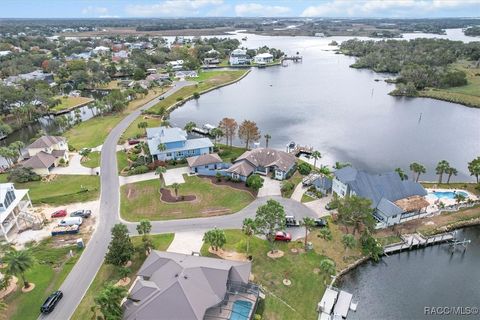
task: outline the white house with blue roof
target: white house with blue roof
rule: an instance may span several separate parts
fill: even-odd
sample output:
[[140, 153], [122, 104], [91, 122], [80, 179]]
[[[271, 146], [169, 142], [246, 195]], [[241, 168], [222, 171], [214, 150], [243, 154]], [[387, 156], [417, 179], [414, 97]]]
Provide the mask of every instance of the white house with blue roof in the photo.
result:
[[398, 174], [394, 171], [381, 174], [373, 174], [350, 167], [345, 167], [335, 172], [332, 184], [332, 191], [342, 198], [351, 195], [356, 195], [371, 200], [374, 211], [373, 214], [381, 226], [385, 227], [400, 223], [406, 220], [414, 218], [425, 212], [429, 204], [424, 197], [428, 194], [422, 185], [412, 180], [402, 180]]
[[202, 155], [211, 153], [213, 150], [213, 144], [209, 138], [189, 138], [186, 131], [176, 127], [172, 128], [165, 127], [161, 127], [151, 128], [147, 128], [147, 143], [151, 154], [154, 160], [162, 160], [162, 161], [183, 159], [189, 157]]

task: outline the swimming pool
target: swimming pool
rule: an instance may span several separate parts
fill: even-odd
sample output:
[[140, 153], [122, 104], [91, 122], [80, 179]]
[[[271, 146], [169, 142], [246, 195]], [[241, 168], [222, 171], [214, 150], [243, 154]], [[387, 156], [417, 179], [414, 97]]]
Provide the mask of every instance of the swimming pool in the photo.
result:
[[229, 319], [232, 320], [247, 320], [249, 319], [249, 315], [252, 308], [252, 303], [248, 301], [240, 300], [236, 300], [233, 304], [232, 312]]
[[455, 195], [458, 194], [460, 194], [468, 198], [468, 194], [466, 192], [460, 191], [432, 191], [434, 192], [429, 192], [429, 196], [430, 195], [439, 199], [455, 199]]

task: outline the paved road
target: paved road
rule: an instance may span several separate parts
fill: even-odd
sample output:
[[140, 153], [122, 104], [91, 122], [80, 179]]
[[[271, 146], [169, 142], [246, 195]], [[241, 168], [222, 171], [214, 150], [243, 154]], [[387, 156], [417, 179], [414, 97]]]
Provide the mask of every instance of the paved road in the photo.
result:
[[[119, 192], [119, 182], [117, 166], [116, 153], [117, 143], [121, 135], [136, 118], [140, 115], [142, 110], [148, 109], [154, 106], [160, 99], [156, 98], [130, 114], [126, 117], [110, 132], [103, 145], [101, 151], [101, 184], [99, 222], [97, 227], [81, 257], [67, 277], [60, 288], [64, 292], [64, 296], [62, 300], [51, 314], [39, 316], [40, 319], [46, 319], [65, 320], [70, 318], [86, 292], [103, 262], [111, 237], [109, 232], [113, 225], [119, 221], [119, 209], [120, 205]], [[191, 82], [183, 81], [175, 84], [173, 88], [164, 94], [163, 97], [167, 97], [183, 87], [192, 84]]]

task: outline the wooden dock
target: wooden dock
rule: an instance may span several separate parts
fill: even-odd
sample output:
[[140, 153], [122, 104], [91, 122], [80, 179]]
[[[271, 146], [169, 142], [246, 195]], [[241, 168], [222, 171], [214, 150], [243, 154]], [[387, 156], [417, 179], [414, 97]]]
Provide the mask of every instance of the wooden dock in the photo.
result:
[[294, 55], [296, 56], [286, 56], [282, 59], [285, 60], [290, 60], [296, 62], [303, 61], [303, 57], [298, 55]]
[[313, 151], [313, 147], [309, 147], [305, 146], [296, 145], [295, 148], [287, 150], [289, 151], [289, 153], [293, 154], [297, 157], [301, 156], [303, 154], [309, 156], [311, 155]]
[[384, 247], [384, 254], [387, 255], [393, 253], [400, 252], [405, 250], [409, 250], [421, 248], [431, 245], [433, 245], [455, 240], [455, 232], [447, 232], [449, 233], [444, 233], [425, 238], [421, 235], [417, 233], [409, 235], [402, 236], [403, 242], [394, 244], [388, 245]]

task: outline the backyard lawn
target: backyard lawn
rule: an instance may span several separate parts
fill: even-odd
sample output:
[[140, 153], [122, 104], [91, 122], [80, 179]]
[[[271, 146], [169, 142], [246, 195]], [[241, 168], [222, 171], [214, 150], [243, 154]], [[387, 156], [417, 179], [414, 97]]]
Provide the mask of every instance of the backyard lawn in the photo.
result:
[[81, 163], [82, 166], [90, 168], [96, 168], [100, 166], [100, 152], [91, 152], [88, 156], [88, 160]]
[[249, 192], [235, 189], [227, 186], [222, 186], [214, 185], [210, 180], [194, 176], [188, 176], [184, 175], [185, 183], [180, 185], [179, 196], [195, 195], [197, 200], [174, 203], [167, 203], [160, 200], [159, 187], [159, 180], [157, 179], [128, 184], [121, 187], [121, 214], [123, 218], [129, 221], [139, 221], [140, 219], [161, 220], [178, 219], [198, 217], [204, 217], [229, 214], [239, 211], [255, 199]]
[[246, 151], [246, 149], [242, 147], [229, 146], [221, 144], [217, 144], [218, 149], [218, 154], [224, 162], [230, 163], [241, 155]]
[[82, 106], [90, 102], [94, 101], [94, 99], [86, 97], [65, 97], [61, 96], [63, 97], [56, 97], [57, 100], [58, 98], [61, 102], [57, 105], [49, 109], [52, 111], [57, 112], [70, 109], [78, 106]]
[[[98, 176], [68, 175], [58, 175], [51, 181], [47, 182], [39, 181], [23, 183], [15, 183], [15, 188], [20, 189], [29, 189], [29, 194], [33, 204], [41, 204], [60, 205], [70, 203], [88, 201], [98, 198], [100, 186], [100, 180]], [[0, 176], [0, 182], [7, 182], [7, 176], [5, 173]]]
[[[48, 239], [36, 245], [33, 245], [30, 249], [36, 261], [34, 267], [26, 273], [27, 280], [35, 284], [35, 288], [30, 292], [26, 293], [22, 293], [20, 289], [6, 297], [5, 301], [8, 305], [6, 312], [6, 319], [15, 320], [20, 320], [37, 319], [40, 314], [39, 310], [42, 303], [50, 293], [59, 288], [61, 284], [73, 267], [81, 253], [76, 246], [53, 247]], [[71, 250], [77, 253], [72, 259], [68, 254]]]
[[[272, 259], [266, 255], [269, 250], [269, 243], [253, 236], [250, 241], [250, 253], [253, 257], [252, 271], [254, 275], [254, 282], [263, 286], [266, 290], [266, 299], [262, 319], [317, 319], [316, 307], [325, 289], [325, 282], [330, 283], [330, 276], [320, 272], [314, 273], [314, 269], [319, 268], [320, 261], [325, 257], [313, 251], [306, 253], [291, 253], [290, 248], [303, 248], [301, 243], [293, 242], [288, 244], [284, 243], [277, 243], [277, 248], [286, 253], [282, 258]], [[247, 237], [239, 230], [226, 230], [227, 242], [224, 250], [246, 253]], [[202, 255], [216, 257], [208, 251], [208, 245], [204, 244], [201, 250]], [[286, 286], [281, 282], [286, 278], [292, 281], [291, 286]], [[294, 311], [286, 305], [293, 307]]]
[[[102, 265], [95, 278], [78, 307], [73, 315], [72, 319], [77, 320], [92, 319], [92, 315], [91, 308], [94, 304], [94, 298], [106, 283], [113, 281], [117, 282], [120, 278], [115, 267], [111, 265], [102, 264]], [[165, 251], [173, 240], [175, 234], [163, 234], [159, 235], [153, 235], [151, 236], [154, 248], [161, 251]], [[130, 268], [132, 271], [130, 276], [133, 281], [136, 273], [142, 264], [144, 259], [137, 254], [132, 262], [132, 266]], [[141, 241], [141, 237], [132, 237], [134, 245], [139, 245]]]

